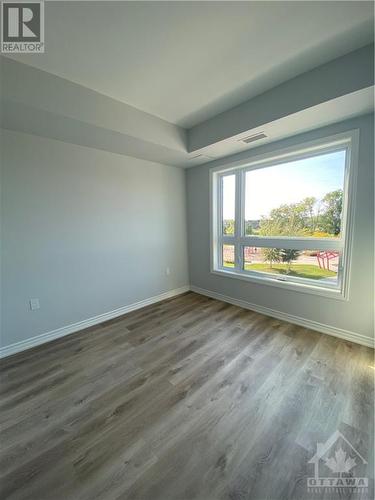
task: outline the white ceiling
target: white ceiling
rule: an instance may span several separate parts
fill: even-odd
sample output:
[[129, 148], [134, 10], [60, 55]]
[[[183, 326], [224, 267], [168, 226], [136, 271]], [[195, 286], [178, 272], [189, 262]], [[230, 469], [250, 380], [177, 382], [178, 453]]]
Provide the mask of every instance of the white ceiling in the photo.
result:
[[13, 58], [90, 88], [147, 112], [184, 127], [190, 127], [215, 115], [316, 66], [371, 42], [373, 38], [373, 3], [356, 1], [294, 2], [48, 2], [45, 5], [46, 53], [41, 55], [18, 55]]

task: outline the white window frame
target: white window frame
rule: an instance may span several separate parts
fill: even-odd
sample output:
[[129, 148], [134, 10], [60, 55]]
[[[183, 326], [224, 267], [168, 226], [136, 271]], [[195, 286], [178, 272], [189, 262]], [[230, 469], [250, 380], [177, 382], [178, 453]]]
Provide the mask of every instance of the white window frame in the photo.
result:
[[[210, 204], [211, 272], [223, 276], [249, 281], [255, 283], [274, 286], [302, 292], [326, 296], [342, 300], [349, 300], [350, 278], [350, 267], [353, 241], [353, 228], [358, 160], [358, 152], [359, 130], [352, 130], [347, 132], [297, 145], [270, 153], [253, 157], [246, 161], [236, 161], [222, 166], [210, 168]], [[346, 159], [343, 194], [343, 202], [342, 227], [340, 240], [331, 238], [318, 239], [313, 237], [278, 237], [244, 236], [245, 175], [247, 171], [276, 165], [346, 149]], [[244, 246], [287, 248], [302, 250], [315, 250], [319, 240], [318, 249], [337, 250], [341, 252], [337, 285], [315, 283], [308, 279], [243, 270], [243, 250]], [[222, 223], [221, 219], [222, 207], [222, 176], [236, 174], [235, 219], [235, 236], [222, 235]], [[225, 268], [222, 264], [222, 253], [221, 249], [223, 244], [235, 244], [235, 263], [234, 268]]]

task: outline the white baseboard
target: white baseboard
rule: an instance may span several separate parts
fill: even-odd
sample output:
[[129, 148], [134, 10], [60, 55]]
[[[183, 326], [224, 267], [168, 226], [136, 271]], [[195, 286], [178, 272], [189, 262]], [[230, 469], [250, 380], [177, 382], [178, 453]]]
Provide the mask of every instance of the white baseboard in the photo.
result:
[[184, 293], [190, 290], [197, 293], [226, 302], [269, 316], [305, 327], [310, 329], [369, 347], [374, 348], [374, 340], [363, 335], [296, 316], [274, 310], [270, 308], [250, 303], [239, 299], [235, 299], [209, 290], [203, 289], [199, 287], [187, 285], [161, 294], [114, 310], [73, 324], [62, 327], [4, 347], [0, 348], [0, 358], [3, 358], [76, 332], [101, 323], [141, 308]]
[[190, 290], [190, 288], [187, 284], [186, 286], [181, 287], [123, 307], [114, 310], [76, 323], [59, 328], [7, 346], [0, 348], [0, 358], [3, 358], [59, 338], [98, 324], [144, 307], [184, 293]]
[[285, 313], [266, 307], [250, 303], [239, 299], [235, 299], [218, 293], [191, 285], [190, 290], [197, 293], [229, 303], [247, 309], [288, 322], [323, 333], [356, 343], [369, 347], [374, 348], [374, 339], [360, 334], [335, 327], [326, 325], [321, 323]]

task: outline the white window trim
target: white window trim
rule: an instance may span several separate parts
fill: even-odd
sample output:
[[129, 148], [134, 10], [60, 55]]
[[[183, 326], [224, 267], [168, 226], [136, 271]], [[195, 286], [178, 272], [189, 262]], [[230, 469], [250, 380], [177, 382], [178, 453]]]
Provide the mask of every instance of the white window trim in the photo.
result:
[[[217, 167], [210, 168], [210, 269], [213, 274], [281, 288], [306, 293], [319, 295], [341, 300], [349, 300], [350, 280], [350, 270], [353, 242], [353, 230], [358, 162], [359, 129], [342, 133], [256, 156], [251, 158], [247, 161], [239, 160]], [[219, 241], [230, 244], [234, 241], [233, 237], [219, 236], [221, 229], [220, 213], [221, 195], [218, 188], [221, 184], [218, 180], [222, 175], [236, 173], [236, 183], [244, 189], [245, 183], [240, 181], [240, 176], [244, 176], [246, 171], [301, 159], [339, 150], [347, 149], [344, 184], [342, 226], [342, 235], [341, 242], [329, 238], [319, 241], [319, 246], [324, 245], [327, 250], [333, 249], [342, 251], [342, 260], [340, 264], [342, 268], [341, 280], [338, 287], [315, 285], [308, 280], [295, 278], [291, 281], [285, 280], [285, 277], [267, 275], [243, 270], [242, 266], [241, 243], [250, 246], [259, 246], [259, 237], [244, 236], [235, 238], [236, 242], [241, 244], [236, 245], [238, 266], [233, 269], [226, 269], [221, 266], [219, 260]], [[287, 243], [283, 237], [261, 237], [264, 246], [277, 246], [282, 239], [282, 248], [315, 249], [316, 238], [289, 238]], [[236, 234], [243, 234], [240, 226], [244, 219], [244, 195], [240, 200], [237, 195], [235, 208], [236, 218]]]

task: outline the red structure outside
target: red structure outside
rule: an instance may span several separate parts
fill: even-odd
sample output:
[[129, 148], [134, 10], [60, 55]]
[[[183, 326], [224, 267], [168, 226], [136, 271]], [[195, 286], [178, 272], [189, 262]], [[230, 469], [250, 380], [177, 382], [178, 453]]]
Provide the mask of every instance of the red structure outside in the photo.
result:
[[330, 261], [339, 257], [339, 252], [329, 251], [319, 251], [316, 256], [318, 261], [319, 267], [323, 269], [330, 270]]

